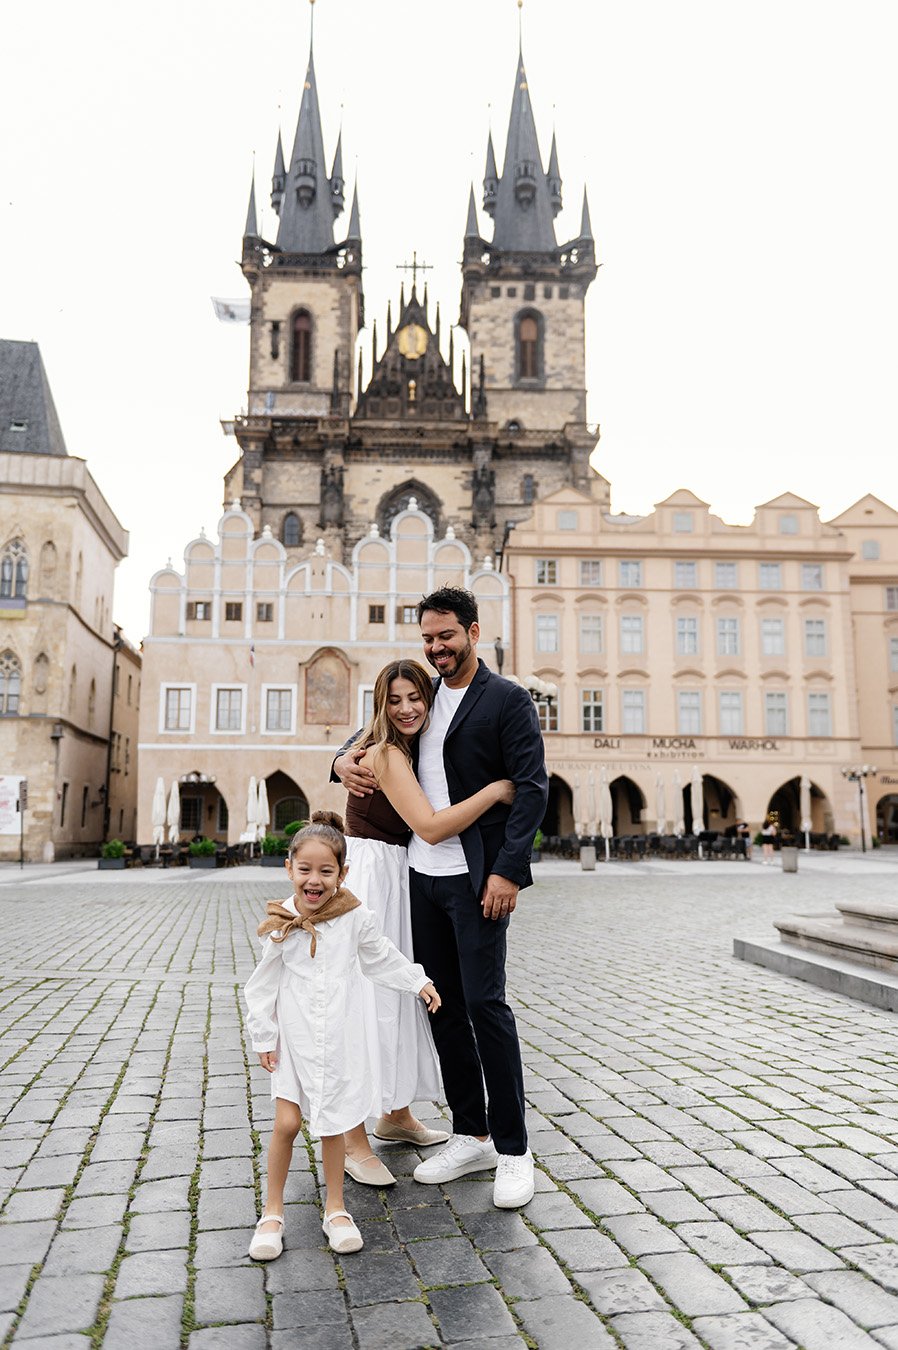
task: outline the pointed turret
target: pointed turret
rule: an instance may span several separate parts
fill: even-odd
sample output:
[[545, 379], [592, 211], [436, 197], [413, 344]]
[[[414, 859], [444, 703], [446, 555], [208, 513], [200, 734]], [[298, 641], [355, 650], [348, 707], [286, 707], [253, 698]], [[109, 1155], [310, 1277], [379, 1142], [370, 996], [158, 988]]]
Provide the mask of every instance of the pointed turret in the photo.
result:
[[286, 175], [281, 134], [279, 129], [277, 143], [274, 172], [272, 177], [271, 204], [275, 212], [279, 217], [284, 195]]
[[338, 137], [330, 178], [332, 207], [335, 219], [343, 212], [345, 204], [344, 191], [345, 183], [343, 175], [342, 158], [342, 127]]
[[494, 215], [499, 182], [491, 131], [489, 132], [488, 139], [485, 174], [483, 182], [483, 208], [490, 216]]
[[579, 238], [583, 240], [593, 240], [589, 207], [586, 187], [584, 185], [581, 218], [581, 222]]
[[562, 210], [562, 182], [558, 159], [556, 136], [553, 129], [549, 168], [546, 176], [554, 217]]
[[244, 238], [250, 237], [254, 238], [258, 237], [257, 215], [256, 208], [254, 175], [252, 177], [244, 234]]
[[277, 245], [283, 252], [312, 254], [328, 252], [334, 246], [332, 185], [326, 174], [324, 148], [313, 56], [311, 49], [281, 209]]
[[480, 237], [473, 186], [472, 182], [470, 190], [467, 219], [465, 234], [466, 239], [476, 239]]
[[354, 186], [347, 237], [347, 241], [361, 243], [360, 216], [358, 198], [357, 181]]
[[557, 246], [553, 222], [555, 211], [548, 181], [543, 169], [523, 58], [519, 55], [502, 175], [498, 184], [494, 214], [495, 226], [493, 240], [494, 247], [511, 252], [553, 252]]

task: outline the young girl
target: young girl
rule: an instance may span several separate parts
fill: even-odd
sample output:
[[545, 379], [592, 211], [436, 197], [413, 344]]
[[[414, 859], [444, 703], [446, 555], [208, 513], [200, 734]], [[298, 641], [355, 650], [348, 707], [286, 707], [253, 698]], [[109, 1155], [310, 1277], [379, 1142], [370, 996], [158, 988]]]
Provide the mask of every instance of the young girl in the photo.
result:
[[343, 1254], [361, 1249], [363, 1237], [343, 1205], [344, 1135], [379, 1107], [376, 1031], [366, 1024], [361, 971], [378, 984], [420, 996], [432, 1014], [440, 1007], [440, 998], [421, 966], [408, 961], [381, 932], [376, 916], [341, 886], [346, 875], [346, 842], [340, 817], [320, 811], [292, 839], [286, 865], [295, 894], [282, 904], [271, 902], [258, 934], [267, 937], [260, 961], [245, 988], [252, 1045], [272, 1079], [272, 1096], [277, 1103], [269, 1154], [266, 1204], [248, 1251], [256, 1261], [279, 1257], [283, 1246], [283, 1194], [294, 1143], [304, 1112], [312, 1132], [321, 1137], [326, 1196], [323, 1229], [333, 1251]]

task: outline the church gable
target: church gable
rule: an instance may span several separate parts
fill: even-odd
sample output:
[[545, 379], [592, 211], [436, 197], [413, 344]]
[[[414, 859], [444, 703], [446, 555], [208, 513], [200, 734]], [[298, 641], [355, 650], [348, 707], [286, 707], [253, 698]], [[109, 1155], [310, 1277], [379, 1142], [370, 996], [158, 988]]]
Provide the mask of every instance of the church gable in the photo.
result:
[[456, 389], [451, 361], [452, 345], [450, 341], [450, 361], [445, 360], [440, 349], [440, 328], [438, 310], [435, 331], [430, 328], [426, 304], [420, 304], [414, 286], [408, 303], [401, 302], [399, 323], [393, 332], [388, 314], [387, 346], [379, 358], [376, 353], [376, 328], [374, 338], [373, 368], [369, 383], [359, 397], [355, 415], [357, 419], [399, 419], [412, 418], [430, 421], [459, 421], [467, 419], [464, 392]]

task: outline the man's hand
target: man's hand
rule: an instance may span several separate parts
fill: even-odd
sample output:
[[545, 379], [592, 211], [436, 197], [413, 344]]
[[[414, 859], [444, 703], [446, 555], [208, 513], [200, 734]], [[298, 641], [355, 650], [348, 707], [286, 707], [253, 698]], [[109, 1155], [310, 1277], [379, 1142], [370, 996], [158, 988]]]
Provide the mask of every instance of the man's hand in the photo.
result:
[[519, 886], [506, 878], [496, 874], [491, 874], [487, 879], [481, 902], [485, 918], [496, 920], [510, 915], [515, 910]]
[[277, 1056], [275, 1051], [269, 1052], [259, 1052], [259, 1060], [261, 1065], [267, 1072], [272, 1073], [277, 1065]]
[[351, 747], [335, 760], [333, 768], [338, 778], [350, 794], [360, 797], [372, 794], [376, 786], [375, 776], [371, 770], [360, 766], [358, 762], [366, 752], [364, 747]]

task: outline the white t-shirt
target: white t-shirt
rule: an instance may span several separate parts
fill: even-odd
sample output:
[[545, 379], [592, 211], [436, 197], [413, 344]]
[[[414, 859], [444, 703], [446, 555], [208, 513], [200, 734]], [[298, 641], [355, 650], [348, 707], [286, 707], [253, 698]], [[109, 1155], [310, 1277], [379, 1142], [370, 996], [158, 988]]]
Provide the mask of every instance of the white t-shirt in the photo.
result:
[[[420, 738], [417, 776], [422, 789], [435, 811], [451, 805], [444, 764], [443, 749], [446, 733], [459, 706], [467, 691], [467, 686], [453, 690], [442, 682], [437, 691], [429, 725]], [[409, 867], [428, 876], [466, 874], [468, 868], [460, 838], [457, 834], [436, 845], [429, 844], [413, 832], [408, 850]]]

